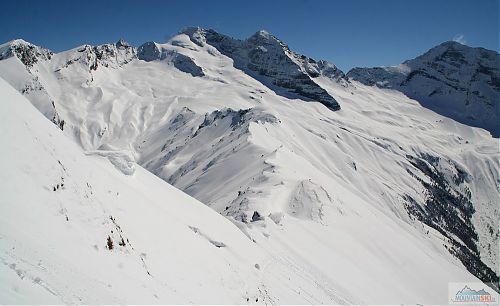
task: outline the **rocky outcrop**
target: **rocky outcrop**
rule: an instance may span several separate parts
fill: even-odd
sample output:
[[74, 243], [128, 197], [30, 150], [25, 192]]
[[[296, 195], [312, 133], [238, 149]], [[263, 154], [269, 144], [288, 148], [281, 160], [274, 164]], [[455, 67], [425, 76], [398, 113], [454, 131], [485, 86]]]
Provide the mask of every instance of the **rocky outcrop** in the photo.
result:
[[138, 59], [146, 61], [164, 60], [169, 62], [173, 64], [179, 70], [190, 74], [196, 77], [200, 77], [205, 75], [202, 68], [195, 63], [194, 59], [188, 56], [178, 52], [164, 48], [161, 45], [154, 42], [147, 42], [139, 47], [137, 55]]
[[107, 67], [112, 66], [116, 67], [126, 64], [135, 58], [137, 53], [136, 49], [122, 39], [114, 44], [106, 44], [93, 47], [93, 51], [95, 54], [97, 59], [103, 66]]

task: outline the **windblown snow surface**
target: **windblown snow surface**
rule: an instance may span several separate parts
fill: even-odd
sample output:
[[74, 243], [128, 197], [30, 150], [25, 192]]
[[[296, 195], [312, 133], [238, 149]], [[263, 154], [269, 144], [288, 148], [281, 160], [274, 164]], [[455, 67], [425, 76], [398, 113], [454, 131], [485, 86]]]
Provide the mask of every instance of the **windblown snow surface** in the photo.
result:
[[[487, 131], [464, 125], [434, 113], [397, 91], [368, 86], [319, 71], [308, 81], [304, 62], [286, 48], [290, 67], [310, 89], [321, 88], [342, 107], [336, 111], [301, 96], [300, 83], [283, 89], [266, 76], [257, 76], [234, 63], [247, 58], [246, 51], [227, 49], [222, 38], [217, 48], [207, 41], [204, 30], [188, 29], [164, 44], [148, 43], [136, 50], [123, 42], [96, 47], [86, 46], [28, 61], [28, 66], [20, 56], [5, 56], [0, 62], [0, 75], [29, 100], [1, 80], [1, 144], [0, 267], [0, 303], [151, 303], [382, 304], [410, 303], [441, 304], [448, 303], [448, 283], [487, 280], [498, 274], [498, 143]], [[271, 35], [257, 46], [262, 57], [276, 44]], [[30, 45], [22, 40], [0, 46], [5, 50], [14, 44]], [[294, 87], [295, 92], [283, 95], [283, 90]], [[280, 54], [269, 54], [269, 59], [282, 58]], [[114, 244], [108, 248], [108, 236]]]

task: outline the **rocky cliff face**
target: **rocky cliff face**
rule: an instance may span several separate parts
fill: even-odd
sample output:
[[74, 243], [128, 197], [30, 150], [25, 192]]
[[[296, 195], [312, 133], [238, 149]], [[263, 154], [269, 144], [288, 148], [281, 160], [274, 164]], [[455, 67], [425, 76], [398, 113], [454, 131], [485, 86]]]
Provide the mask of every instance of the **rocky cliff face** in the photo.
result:
[[500, 108], [500, 58], [498, 53], [481, 48], [473, 48], [454, 42], [446, 42], [431, 49], [424, 54], [414, 59], [406, 61], [399, 66], [370, 68], [355, 68], [348, 72], [348, 78], [368, 85], [399, 90], [411, 98], [418, 100], [422, 105], [461, 123], [486, 129], [495, 137], [500, 136], [500, 128], [498, 123]]
[[126, 64], [136, 57], [137, 52], [135, 48], [123, 40], [121, 39], [114, 44], [106, 44], [98, 46], [93, 47], [93, 52], [95, 53], [97, 60], [101, 62], [105, 67], [112, 66], [116, 67]]
[[77, 51], [82, 55], [71, 60], [67, 64], [69, 65], [75, 62], [85, 63], [89, 68], [91, 70], [96, 70], [100, 65], [104, 67], [117, 68], [126, 64], [136, 58], [137, 51], [136, 48], [122, 40], [120, 40], [114, 44], [105, 44], [96, 46], [86, 45], [81, 46]]
[[[453, 161], [447, 161], [443, 158], [424, 153], [417, 156], [406, 155], [406, 158], [413, 167], [405, 170], [417, 181], [415, 186], [422, 185], [425, 196], [425, 205], [419, 205], [411, 196], [405, 195], [406, 204], [405, 205], [409, 215], [440, 232], [450, 243], [449, 250], [453, 255], [460, 259], [466, 268], [484, 282], [489, 283], [498, 291], [498, 277], [497, 272], [487, 265], [481, 257], [495, 257], [494, 243], [489, 243], [483, 250], [483, 254], [480, 253], [479, 229], [475, 226], [473, 220], [476, 209], [471, 200], [471, 191], [469, 185], [473, 178], [471, 174], [465, 169]], [[485, 222], [488, 231], [491, 235], [494, 231], [490, 222]]]
[[181, 53], [171, 50], [163, 48], [162, 46], [154, 42], [147, 42], [139, 47], [137, 55], [138, 59], [143, 60], [147, 62], [157, 60], [165, 60], [173, 64], [179, 70], [190, 74], [196, 77], [204, 76], [203, 69], [195, 63], [194, 59]]
[[182, 32], [188, 35], [192, 41], [200, 46], [208, 44], [214, 47], [223, 54], [233, 59], [235, 67], [246, 72], [265, 84], [280, 95], [293, 98], [298, 96], [303, 99], [317, 101], [323, 104], [332, 110], [340, 109], [339, 103], [313, 80], [322, 74], [335, 79], [344, 77], [342, 72], [332, 64], [322, 61], [318, 62], [305, 56], [297, 54], [290, 50], [288, 46], [274, 36], [265, 31], [260, 31], [245, 40], [238, 40], [218, 33], [214, 31], [197, 28], [188, 28]]
[[25, 65], [28, 70], [30, 68], [40, 60], [47, 60], [51, 58], [53, 54], [50, 50], [37, 46], [36, 46], [21, 39], [17, 39], [7, 43], [0, 45], [0, 60], [15, 56]]

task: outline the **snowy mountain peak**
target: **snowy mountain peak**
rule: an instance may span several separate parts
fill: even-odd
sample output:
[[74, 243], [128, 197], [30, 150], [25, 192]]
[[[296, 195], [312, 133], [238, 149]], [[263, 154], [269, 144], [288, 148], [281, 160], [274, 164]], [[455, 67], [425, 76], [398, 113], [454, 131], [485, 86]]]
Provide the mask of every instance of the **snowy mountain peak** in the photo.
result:
[[209, 35], [217, 35], [219, 34], [215, 31], [210, 29], [206, 29], [199, 27], [187, 27], [185, 28], [178, 33], [180, 34], [184, 34], [188, 36], [192, 42], [198, 45], [199, 46], [204, 46], [206, 42], [206, 36]]
[[446, 51], [447, 50], [457, 50], [463, 52], [467, 52], [471, 49], [483, 49], [481, 48], [474, 48], [458, 42], [454, 41], [446, 41], [430, 49], [429, 51], [438, 50]]
[[497, 52], [481, 48], [474, 48], [455, 42], [449, 41], [436, 46], [425, 53], [398, 66], [369, 68], [353, 68], [348, 74], [349, 78], [371, 86], [375, 85], [382, 88], [390, 88], [398, 90], [418, 101], [424, 106], [438, 113], [465, 124], [486, 129], [496, 138], [500, 135], [499, 117], [500, 109], [499, 97], [500, 93], [500, 57]]
[[185, 34], [189, 36], [195, 35], [195, 34], [199, 35], [203, 35], [204, 32], [208, 30], [205, 29], [200, 27], [198, 27], [189, 26], [184, 28], [177, 34]]
[[[221, 53], [233, 59], [235, 67], [257, 79], [280, 95], [290, 98], [319, 102], [333, 110], [341, 109], [339, 103], [324, 89], [312, 79], [321, 76], [339, 80], [343, 77], [343, 73], [334, 66], [321, 61], [317, 64], [315, 60], [297, 54], [290, 50], [286, 44], [264, 30], [259, 31], [245, 40], [239, 40], [220, 34], [213, 30], [196, 27], [190, 27], [183, 30], [179, 33], [187, 35], [192, 42], [201, 47], [208, 44], [217, 49]], [[190, 56], [173, 48], [152, 42], [147, 42], [136, 49], [122, 39], [113, 44], [105, 44], [96, 46], [86, 45], [68, 51], [65, 62], [61, 62], [54, 70], [59, 70], [75, 63], [82, 63], [89, 72], [97, 70], [99, 66], [118, 68], [137, 58], [144, 61], [165, 60], [172, 63], [177, 69], [195, 76], [205, 76], [203, 68]], [[16, 55], [28, 70], [41, 59], [48, 60], [54, 54], [50, 51], [21, 40], [16, 40], [0, 46], [0, 60]], [[171, 46], [184, 44], [174, 38], [170, 42]], [[94, 78], [90, 74], [89, 81]]]
[[95, 53], [97, 59], [102, 65], [106, 66], [119, 67], [129, 62], [135, 58], [137, 52], [135, 48], [123, 40], [121, 39], [114, 44], [107, 44], [96, 46], [92, 48], [92, 52]]
[[470, 47], [464, 44], [454, 41], [446, 41], [438, 45], [446, 48], [463, 48], [465, 49], [470, 48]]
[[37, 46], [26, 41], [22, 39], [16, 39], [9, 42], [0, 45], [0, 60], [15, 56], [29, 69], [36, 63], [40, 60], [47, 60], [51, 58], [53, 54], [53, 52], [47, 49]]
[[260, 30], [248, 38], [247, 37], [246, 41], [256, 43], [260, 42], [263, 43], [270, 43], [274, 42], [275, 43], [279, 43], [281, 42], [278, 38], [273, 35], [271, 35], [268, 31], [264, 30]]
[[274, 36], [263, 30], [259, 31], [245, 40], [234, 39], [210, 29], [194, 28], [186, 28], [181, 33], [189, 36], [190, 40], [198, 46], [203, 47], [207, 44], [215, 48], [222, 54], [233, 59], [234, 67], [241, 70], [262, 83], [279, 95], [294, 99], [299, 98], [308, 101], [317, 101], [334, 111], [340, 109], [340, 104], [325, 90], [312, 79], [321, 75], [321, 70], [316, 61], [305, 56], [296, 54], [284, 43]]
[[115, 44], [117, 48], [127, 48], [132, 47], [129, 43], [124, 40], [125, 39], [120, 38]]
[[257, 31], [255, 35], [257, 35], [268, 38], [270, 35], [271, 34], [267, 31], [262, 29], [263, 30], [259, 30], [258, 33]]
[[8, 46], [25, 45], [33, 45], [23, 39], [19, 38], [17, 39], [12, 40], [0, 45], [0, 49], [1, 48]]
[[412, 63], [418, 60], [425, 62], [438, 62], [443, 61], [456, 66], [461, 65], [471, 65], [480, 64], [490, 66], [498, 64], [498, 54], [494, 51], [481, 48], [475, 48], [464, 45], [454, 41], [446, 41], [432, 48], [428, 51], [414, 59], [406, 61], [405, 63]]
[[161, 55], [161, 52], [159, 46], [155, 42], [151, 41], [152, 42], [147, 42], [138, 47], [137, 51], [137, 55], [139, 59], [146, 61], [151, 61], [155, 60], [160, 59]]

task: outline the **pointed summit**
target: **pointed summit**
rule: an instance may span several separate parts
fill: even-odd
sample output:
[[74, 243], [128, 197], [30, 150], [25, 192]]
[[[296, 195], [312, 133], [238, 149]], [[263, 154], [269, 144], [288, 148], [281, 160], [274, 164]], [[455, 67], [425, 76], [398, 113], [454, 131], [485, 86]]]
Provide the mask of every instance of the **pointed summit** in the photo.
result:
[[182, 29], [179, 33], [180, 34], [185, 34], [189, 36], [191, 36], [195, 33], [201, 33], [205, 31], [207, 31], [206, 30], [200, 27], [195, 27], [189, 26], [191, 27], [186, 27]]
[[0, 60], [15, 56], [28, 68], [32, 67], [35, 64], [40, 60], [47, 60], [51, 58], [53, 54], [53, 52], [49, 50], [42, 47], [37, 46], [22, 39], [16, 39], [9, 42], [0, 45]]
[[120, 38], [115, 44], [117, 48], [127, 48], [132, 47], [131, 45], [122, 38]]
[[267, 31], [262, 29], [262, 30], [259, 31], [254, 34], [253, 36], [257, 36], [269, 39], [272, 35]]
[[162, 53], [157, 43], [151, 41], [145, 43], [138, 47], [137, 54], [138, 59], [146, 61], [150, 61], [157, 60], [161, 59], [161, 53]]
[[179, 34], [184, 34], [188, 36], [192, 42], [201, 47], [203, 47], [207, 42], [208, 38], [206, 37], [219, 37], [215, 39], [221, 38], [225, 36], [218, 33], [214, 30], [210, 29], [206, 29], [199, 27], [187, 27], [183, 29], [182, 29]]
[[288, 46], [280, 41], [279, 39], [265, 30], [260, 30], [248, 38], [247, 37], [246, 42], [254, 44], [274, 44], [288, 50]]

